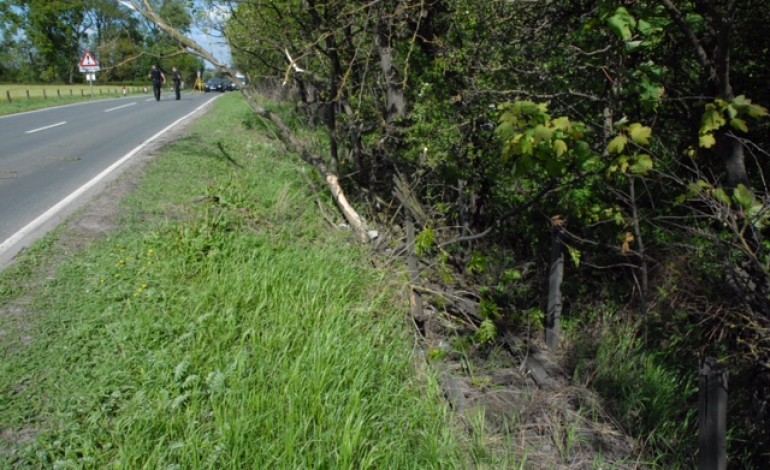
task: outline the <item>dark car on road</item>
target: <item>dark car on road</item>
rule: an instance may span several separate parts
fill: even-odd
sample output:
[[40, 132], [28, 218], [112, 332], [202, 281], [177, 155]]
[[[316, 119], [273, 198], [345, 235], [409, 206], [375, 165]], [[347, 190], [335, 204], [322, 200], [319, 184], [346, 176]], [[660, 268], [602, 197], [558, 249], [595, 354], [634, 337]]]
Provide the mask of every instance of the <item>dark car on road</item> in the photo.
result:
[[207, 81], [205, 85], [205, 92], [215, 91], [224, 92], [226, 88], [226, 84], [224, 80], [219, 78], [212, 78]]
[[226, 82], [225, 87], [226, 91], [235, 91], [239, 89], [237, 85], [237, 84], [232, 81], [228, 80], [226, 80]]

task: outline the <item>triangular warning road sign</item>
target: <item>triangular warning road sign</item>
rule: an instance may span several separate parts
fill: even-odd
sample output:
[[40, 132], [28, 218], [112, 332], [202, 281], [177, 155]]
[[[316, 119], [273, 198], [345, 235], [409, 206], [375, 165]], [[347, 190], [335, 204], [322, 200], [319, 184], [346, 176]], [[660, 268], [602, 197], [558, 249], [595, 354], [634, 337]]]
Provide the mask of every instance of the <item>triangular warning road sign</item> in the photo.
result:
[[80, 65], [83, 67], [98, 67], [98, 63], [93, 55], [92, 55], [90, 51], [86, 51], [81, 61]]

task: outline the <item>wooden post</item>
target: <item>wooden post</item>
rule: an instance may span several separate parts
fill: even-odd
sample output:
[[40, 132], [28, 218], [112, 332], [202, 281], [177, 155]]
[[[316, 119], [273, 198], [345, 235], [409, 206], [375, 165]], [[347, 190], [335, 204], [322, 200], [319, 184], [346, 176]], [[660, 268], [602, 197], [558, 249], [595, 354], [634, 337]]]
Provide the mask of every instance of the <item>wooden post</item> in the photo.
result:
[[10, 104], [12, 102], [11, 95], [9, 90], [7, 90], [6, 93], [7, 99]]
[[57, 97], [60, 98], [61, 98], [61, 96], [60, 89], [57, 89]]
[[70, 93], [70, 96], [73, 96], [73, 89], [71, 88], [69, 89]]
[[30, 97], [30, 91], [28, 90], [26, 90], [26, 95], [29, 101]]
[[699, 372], [699, 470], [723, 470], [727, 469], [726, 446], [726, 416], [728, 388], [728, 372], [726, 367], [719, 364], [714, 357], [706, 357]]
[[81, 96], [83, 97], [85, 96], [84, 91], [81, 87]]
[[563, 240], [564, 220], [558, 215], [551, 218], [551, 252], [549, 282], [548, 299], [548, 303], [546, 315], [546, 345], [550, 348], [555, 349], [559, 347], [560, 324], [560, 317], [562, 309], [562, 296], [561, 287], [563, 279], [564, 269], [564, 249]]
[[44, 100], [47, 100], [47, 94], [45, 88], [43, 88], [43, 94]]
[[416, 239], [415, 234], [415, 227], [413, 217], [407, 207], [405, 209], [407, 213], [406, 220], [407, 244], [407, 265], [409, 277], [410, 289], [410, 302], [412, 317], [425, 337], [429, 337], [430, 331], [430, 326], [425, 318], [421, 295], [413, 286], [419, 285], [419, 274], [415, 244]]

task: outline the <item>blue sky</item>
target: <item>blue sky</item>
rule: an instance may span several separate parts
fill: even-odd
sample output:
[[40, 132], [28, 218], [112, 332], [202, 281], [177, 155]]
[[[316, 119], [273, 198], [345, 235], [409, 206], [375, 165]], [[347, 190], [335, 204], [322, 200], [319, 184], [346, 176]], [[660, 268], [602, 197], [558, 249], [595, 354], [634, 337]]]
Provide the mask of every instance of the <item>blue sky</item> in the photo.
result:
[[197, 28], [194, 28], [190, 37], [208, 51], [211, 52], [214, 57], [226, 64], [230, 64], [231, 60], [231, 54], [230, 49], [223, 37], [215, 37]]

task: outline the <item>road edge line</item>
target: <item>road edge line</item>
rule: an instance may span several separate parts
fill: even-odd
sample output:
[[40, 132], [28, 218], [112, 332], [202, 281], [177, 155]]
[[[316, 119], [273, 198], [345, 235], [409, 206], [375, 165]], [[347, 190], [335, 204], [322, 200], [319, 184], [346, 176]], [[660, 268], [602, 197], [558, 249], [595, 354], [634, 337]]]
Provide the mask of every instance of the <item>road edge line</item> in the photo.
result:
[[18, 252], [10, 255], [9, 259], [3, 261], [7, 251], [26, 237], [35, 230], [47, 222], [74, 201], [99, 183], [111, 173], [130, 159], [158, 138], [171, 129], [209, 105], [222, 95], [212, 98], [189, 113], [183, 116], [143, 142], [86, 183], [71, 193], [11, 236], [0, 244], [0, 271], [15, 257]]

